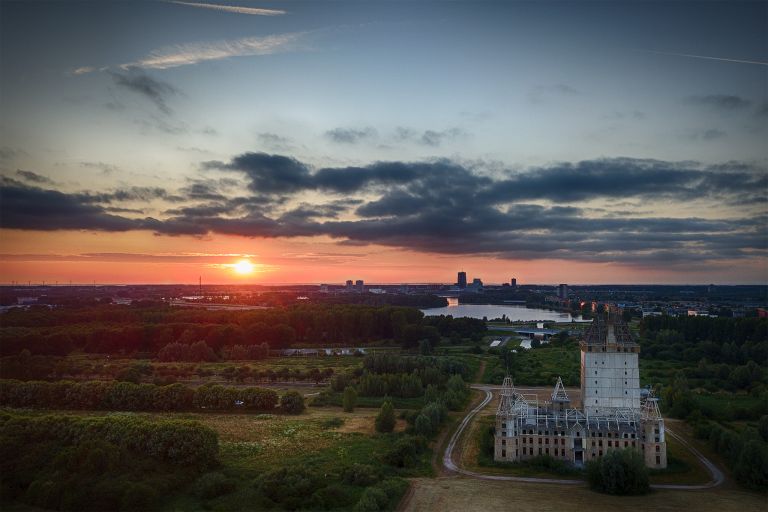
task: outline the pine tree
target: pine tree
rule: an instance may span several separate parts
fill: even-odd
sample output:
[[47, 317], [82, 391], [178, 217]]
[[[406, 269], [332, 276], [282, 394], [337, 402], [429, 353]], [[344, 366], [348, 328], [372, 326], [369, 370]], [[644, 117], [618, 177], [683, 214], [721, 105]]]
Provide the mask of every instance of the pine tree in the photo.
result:
[[393, 431], [395, 424], [395, 416], [394, 409], [390, 400], [386, 399], [382, 405], [380, 411], [375, 420], [375, 426], [377, 431], [383, 433]]

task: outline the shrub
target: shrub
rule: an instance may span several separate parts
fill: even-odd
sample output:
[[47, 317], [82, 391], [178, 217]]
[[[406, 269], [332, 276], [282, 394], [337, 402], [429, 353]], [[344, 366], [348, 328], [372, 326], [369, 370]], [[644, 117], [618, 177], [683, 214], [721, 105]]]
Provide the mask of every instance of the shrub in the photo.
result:
[[399, 478], [391, 478], [381, 482], [375, 486], [368, 488], [364, 491], [354, 509], [357, 512], [363, 512], [387, 510], [391, 509], [397, 502], [408, 487], [408, 482]]
[[321, 421], [321, 426], [325, 428], [336, 428], [341, 427], [344, 423], [344, 419], [337, 417], [331, 417]]
[[223, 474], [219, 472], [211, 472], [203, 475], [197, 480], [193, 486], [192, 491], [194, 495], [202, 499], [207, 500], [230, 493], [235, 490], [236, 486], [234, 482]]
[[380, 474], [377, 468], [371, 465], [354, 463], [342, 470], [342, 480], [350, 485], [365, 486], [371, 485], [379, 480]]
[[393, 431], [396, 421], [394, 411], [394, 409], [390, 400], [385, 400], [381, 407], [380, 411], [375, 420], [375, 427], [378, 432], [384, 433]]
[[298, 391], [289, 391], [280, 398], [280, 407], [282, 411], [288, 414], [300, 414], [305, 410], [304, 397]]
[[590, 461], [587, 465], [587, 474], [590, 487], [599, 492], [618, 495], [635, 495], [648, 493], [650, 489], [647, 469], [642, 456], [638, 451], [629, 448], [621, 450], [609, 450], [607, 454], [596, 461]]
[[353, 412], [356, 405], [357, 399], [357, 393], [353, 387], [348, 386], [344, 389], [343, 398], [343, 410], [346, 412]]
[[423, 412], [416, 417], [414, 428], [414, 432], [418, 435], [428, 437], [433, 434], [433, 426], [429, 418]]
[[396, 441], [390, 449], [383, 455], [383, 461], [388, 464], [396, 467], [403, 468], [413, 467], [418, 463], [419, 457], [424, 451], [426, 447], [426, 443], [423, 437], [417, 436], [404, 436]]

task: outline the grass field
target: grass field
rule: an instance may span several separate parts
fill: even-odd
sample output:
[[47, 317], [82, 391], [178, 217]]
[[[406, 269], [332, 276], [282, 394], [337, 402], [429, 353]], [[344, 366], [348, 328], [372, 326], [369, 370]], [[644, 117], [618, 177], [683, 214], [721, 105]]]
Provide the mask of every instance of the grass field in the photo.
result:
[[412, 480], [412, 487], [399, 510], [411, 511], [438, 510], [442, 512], [462, 512], [478, 510], [490, 511], [513, 510], [517, 512], [581, 512], [587, 510], [621, 512], [655, 511], [666, 512], [694, 511], [699, 512], [756, 512], [765, 510], [765, 498], [759, 494], [729, 489], [716, 489], [700, 491], [656, 491], [644, 496], [612, 496], [594, 493], [585, 486], [570, 486], [547, 484], [536, 484], [483, 480], [455, 476], [430, 479], [420, 478]]
[[[374, 419], [379, 410], [358, 408], [352, 413], [345, 413], [339, 407], [309, 408], [301, 415], [293, 416], [265, 414], [164, 413], [118, 413], [71, 411], [25, 411], [25, 414], [52, 414], [96, 416], [121, 414], [158, 419], [184, 419], [197, 421], [214, 429], [219, 435], [220, 457], [221, 466], [216, 469], [237, 482], [235, 491], [215, 499], [202, 500], [193, 496], [191, 492], [183, 492], [168, 498], [162, 510], [258, 510], [259, 496], [252, 484], [258, 475], [285, 465], [310, 467], [328, 475], [337, 475], [342, 468], [354, 463], [375, 465], [381, 456], [393, 443], [393, 435], [375, 434]], [[421, 458], [421, 463], [415, 468], [398, 471], [399, 476], [432, 476], [431, 453], [427, 452]], [[404, 430], [406, 425], [403, 420], [397, 420], [396, 432]], [[349, 486], [348, 492], [361, 494], [363, 488]]]

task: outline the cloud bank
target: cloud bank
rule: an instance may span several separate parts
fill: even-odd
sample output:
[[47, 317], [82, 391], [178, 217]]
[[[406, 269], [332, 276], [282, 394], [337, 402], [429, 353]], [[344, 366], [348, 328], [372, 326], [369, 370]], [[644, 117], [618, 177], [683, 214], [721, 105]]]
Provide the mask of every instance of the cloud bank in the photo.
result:
[[[699, 265], [738, 259], [765, 258], [768, 251], [765, 234], [768, 176], [763, 168], [737, 161], [716, 166], [646, 159], [616, 158], [559, 163], [514, 173], [488, 174], [449, 159], [420, 162], [378, 162], [362, 166], [314, 168], [285, 154], [241, 153], [226, 161], [208, 161], [200, 167], [210, 178], [193, 182], [175, 191], [141, 187], [103, 192], [66, 193], [6, 178], [2, 179], [0, 214], [3, 228], [35, 230], [83, 229], [101, 231], [149, 230], [158, 234], [199, 236], [213, 233], [253, 237], [329, 236], [344, 244], [375, 244], [429, 253], [486, 255], [511, 259], [561, 259], [641, 265]], [[640, 210], [616, 210], [587, 206], [593, 199], [605, 204], [645, 204], [662, 200], [676, 205], [691, 201], [711, 206], [706, 217], [649, 216]], [[159, 218], [115, 216], [115, 208], [135, 207], [148, 202], [172, 204]], [[717, 204], [730, 204], [738, 213], [715, 215]], [[247, 187], [233, 185], [244, 180]]]

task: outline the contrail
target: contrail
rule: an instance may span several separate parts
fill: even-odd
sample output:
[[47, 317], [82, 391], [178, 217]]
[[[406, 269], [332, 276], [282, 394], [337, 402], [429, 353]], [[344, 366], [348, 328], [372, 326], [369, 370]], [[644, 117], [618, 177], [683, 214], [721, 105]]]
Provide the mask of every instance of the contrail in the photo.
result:
[[171, 0], [170, 3], [187, 6], [212, 9], [241, 14], [264, 16], [273, 16], [286, 14], [285, 10], [279, 10], [233, 6], [203, 3], [178, 1], [176, 0]]
[[662, 55], [686, 57], [693, 58], [728, 62], [768, 66], [768, 62], [727, 58], [708, 56], [681, 53], [650, 50], [644, 50], [647, 52]]

